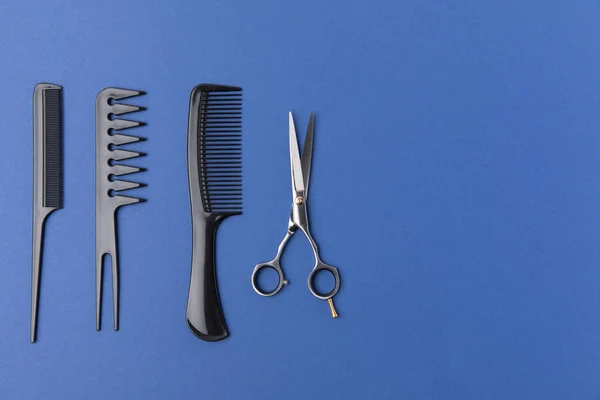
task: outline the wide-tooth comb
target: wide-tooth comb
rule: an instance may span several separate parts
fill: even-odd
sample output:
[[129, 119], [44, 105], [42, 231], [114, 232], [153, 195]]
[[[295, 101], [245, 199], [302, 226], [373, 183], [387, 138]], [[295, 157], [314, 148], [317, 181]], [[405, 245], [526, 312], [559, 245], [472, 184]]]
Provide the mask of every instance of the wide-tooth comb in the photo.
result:
[[242, 89], [238, 87], [209, 84], [202, 84], [194, 88], [191, 94], [188, 127], [188, 171], [191, 207], [193, 224], [193, 243], [192, 266], [186, 316], [188, 326], [195, 335], [204, 340], [215, 341], [227, 337], [228, 333], [220, 303], [216, 278], [215, 263], [215, 236], [218, 225], [227, 216], [242, 214], [242, 192], [241, 149]]
[[121, 131], [143, 125], [143, 123], [116, 117], [124, 114], [144, 110], [144, 108], [127, 104], [115, 103], [119, 100], [144, 94], [140, 91], [112, 88], [106, 88], [100, 92], [96, 98], [96, 329], [100, 331], [101, 323], [102, 279], [103, 260], [105, 255], [111, 255], [114, 329], [118, 331], [119, 323], [119, 291], [118, 260], [116, 236], [116, 210], [120, 207], [125, 205], [139, 203], [143, 199], [117, 194], [123, 191], [143, 186], [143, 184], [120, 179], [121, 176], [138, 172], [144, 169], [117, 163], [119, 161], [141, 156], [141, 153], [121, 148], [120, 146], [142, 140], [140, 137], [123, 134]]
[[30, 335], [31, 343], [35, 342], [40, 278], [42, 248], [45, 219], [52, 211], [63, 208], [63, 158], [62, 87], [54, 84], [40, 83], [35, 86], [33, 98], [34, 116], [34, 170], [33, 221], [32, 284]]

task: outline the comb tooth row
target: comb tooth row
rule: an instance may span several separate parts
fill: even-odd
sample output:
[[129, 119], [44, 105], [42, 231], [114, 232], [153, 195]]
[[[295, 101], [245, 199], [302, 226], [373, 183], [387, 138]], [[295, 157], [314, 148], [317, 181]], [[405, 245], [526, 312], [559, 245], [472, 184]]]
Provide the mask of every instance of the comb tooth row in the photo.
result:
[[145, 110], [144, 107], [115, 102], [118, 100], [139, 95], [143, 92], [120, 90], [114, 90], [105, 107], [107, 120], [106, 125], [107, 142], [110, 143], [105, 147], [106, 161], [109, 166], [108, 174], [106, 178], [107, 189], [106, 193], [111, 197], [120, 205], [133, 204], [144, 200], [139, 198], [120, 195], [115, 195], [115, 193], [136, 188], [144, 185], [139, 183], [115, 178], [143, 171], [142, 168], [116, 163], [116, 162], [139, 157], [145, 154], [120, 147], [124, 145], [142, 140], [143, 139], [139, 137], [121, 133], [122, 131], [145, 125], [143, 122], [115, 117], [122, 115]]
[[198, 150], [198, 165], [201, 184], [201, 192], [204, 208], [206, 212], [240, 213], [242, 209], [241, 163], [242, 159], [241, 144], [242, 114], [242, 94], [238, 91], [220, 91], [204, 93], [200, 102]]
[[43, 116], [44, 132], [45, 132], [43, 144], [44, 149], [43, 196], [43, 207], [63, 208], [63, 182], [62, 178], [63, 174], [62, 145], [62, 89], [45, 89], [42, 94], [44, 111]]

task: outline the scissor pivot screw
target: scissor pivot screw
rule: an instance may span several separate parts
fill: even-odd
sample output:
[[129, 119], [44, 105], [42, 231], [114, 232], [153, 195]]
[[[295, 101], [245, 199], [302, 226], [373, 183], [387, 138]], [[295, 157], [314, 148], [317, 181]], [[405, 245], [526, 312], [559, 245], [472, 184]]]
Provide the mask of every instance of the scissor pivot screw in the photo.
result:
[[303, 202], [303, 197], [299, 196], [297, 198], [296, 196], [295, 202], [297, 205], [301, 205]]

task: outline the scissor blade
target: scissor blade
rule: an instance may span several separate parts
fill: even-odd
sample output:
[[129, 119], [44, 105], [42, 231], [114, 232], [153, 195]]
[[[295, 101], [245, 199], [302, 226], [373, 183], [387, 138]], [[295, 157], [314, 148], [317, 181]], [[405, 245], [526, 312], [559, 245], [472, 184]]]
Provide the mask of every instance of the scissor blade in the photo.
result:
[[304, 145], [302, 152], [301, 160], [303, 179], [305, 190], [305, 197], [309, 196], [308, 195], [308, 190], [310, 178], [311, 164], [312, 159], [313, 143], [314, 119], [314, 112], [311, 112], [306, 134]]
[[296, 192], [304, 191], [305, 190], [304, 186], [302, 168], [299, 151], [297, 139], [293, 117], [291, 112], [289, 112], [289, 130], [290, 152], [291, 174], [293, 191]]

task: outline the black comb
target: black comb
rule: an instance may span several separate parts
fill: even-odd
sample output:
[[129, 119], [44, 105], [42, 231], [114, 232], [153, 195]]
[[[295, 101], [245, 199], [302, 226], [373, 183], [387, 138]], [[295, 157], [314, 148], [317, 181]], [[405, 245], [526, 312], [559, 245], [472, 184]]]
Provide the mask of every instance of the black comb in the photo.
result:
[[36, 330], [39, 290], [42, 248], [45, 219], [54, 210], [63, 208], [63, 154], [62, 93], [62, 87], [53, 84], [41, 83], [35, 86], [33, 99], [34, 113], [34, 175], [33, 220], [32, 284], [30, 339], [32, 343], [36, 341]]
[[241, 167], [242, 97], [241, 88], [237, 87], [211, 84], [200, 84], [191, 91], [188, 127], [188, 171], [193, 231], [193, 247], [191, 275], [186, 314], [187, 323], [191, 331], [199, 338], [208, 341], [215, 341], [223, 339], [229, 335], [223, 315], [218, 292], [215, 264], [215, 237], [218, 226], [225, 217], [242, 214], [242, 174]]

